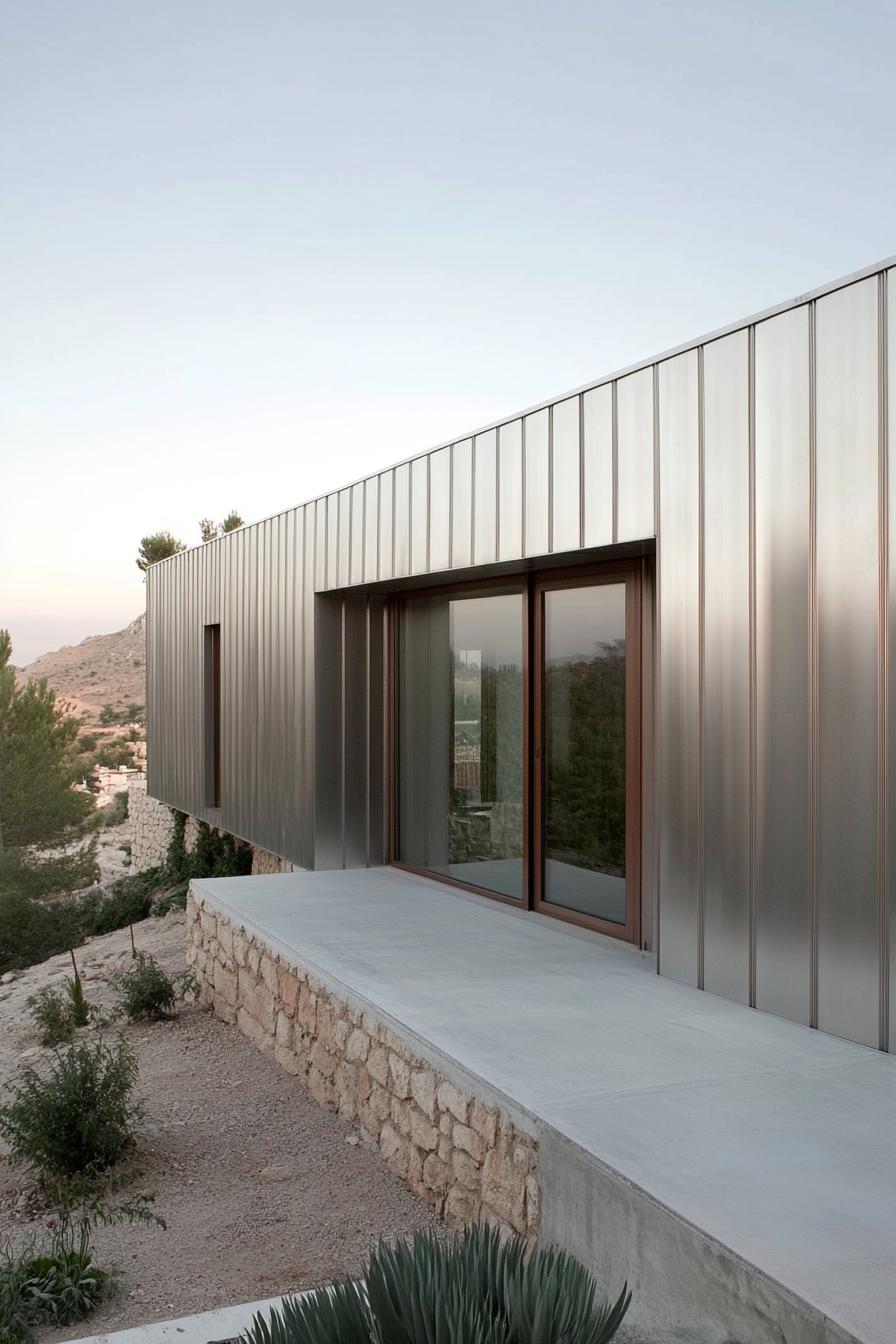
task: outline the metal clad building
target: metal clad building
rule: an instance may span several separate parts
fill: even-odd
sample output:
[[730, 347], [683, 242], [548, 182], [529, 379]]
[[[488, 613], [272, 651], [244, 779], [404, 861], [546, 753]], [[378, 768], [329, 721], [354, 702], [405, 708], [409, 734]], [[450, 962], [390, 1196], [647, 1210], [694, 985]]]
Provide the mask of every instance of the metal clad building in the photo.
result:
[[[397, 593], [477, 594], [459, 583], [477, 578], [529, 600], [524, 658], [543, 658], [525, 694], [571, 663], [549, 659], [549, 616], [530, 614], [582, 563], [602, 583], [600, 565], [627, 565], [637, 581], [637, 604], [626, 607], [628, 649], [639, 646], [638, 685], [627, 682], [627, 761], [635, 764], [639, 793], [625, 795], [639, 850], [624, 871], [639, 871], [639, 916], [625, 934], [656, 950], [660, 973], [874, 1047], [896, 1048], [896, 954], [891, 851], [896, 841], [891, 772], [896, 651], [896, 444], [887, 391], [896, 384], [896, 279], [890, 262], [693, 344], [154, 566], [147, 575], [149, 790], [154, 796], [309, 869], [377, 865], [396, 857], [394, 783], [396, 744]], [[519, 850], [530, 884], [551, 828], [550, 774], [521, 807], [522, 826], [541, 816]], [[219, 783], [209, 787], [209, 635], [219, 626]], [[480, 834], [496, 808], [484, 797], [487, 755], [480, 723], [478, 792], [451, 834]], [[544, 718], [523, 734], [527, 777], [537, 772]], [[576, 845], [567, 839], [556, 851], [567, 864]], [[466, 722], [454, 708], [452, 742]]]

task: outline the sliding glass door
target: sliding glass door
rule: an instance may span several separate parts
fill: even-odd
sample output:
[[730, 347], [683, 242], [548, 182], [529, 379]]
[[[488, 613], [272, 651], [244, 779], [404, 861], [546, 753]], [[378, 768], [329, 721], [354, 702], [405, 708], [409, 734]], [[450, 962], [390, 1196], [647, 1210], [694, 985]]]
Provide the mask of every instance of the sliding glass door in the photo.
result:
[[568, 575], [532, 576], [504, 588], [478, 586], [403, 598], [395, 605], [396, 717], [393, 800], [393, 859], [404, 866], [628, 939], [639, 936], [640, 746], [639, 588], [637, 567], [620, 565]]
[[524, 897], [524, 612], [522, 591], [518, 588], [510, 592], [412, 598], [400, 603], [398, 637], [398, 856], [401, 862], [521, 902]]
[[628, 575], [608, 575], [606, 579], [546, 580], [536, 587], [536, 682], [535, 773], [537, 848], [534, 901], [537, 908], [571, 919], [585, 918], [596, 926], [628, 938], [636, 937], [639, 839], [637, 824], [639, 775], [637, 630], [635, 624], [636, 589]]

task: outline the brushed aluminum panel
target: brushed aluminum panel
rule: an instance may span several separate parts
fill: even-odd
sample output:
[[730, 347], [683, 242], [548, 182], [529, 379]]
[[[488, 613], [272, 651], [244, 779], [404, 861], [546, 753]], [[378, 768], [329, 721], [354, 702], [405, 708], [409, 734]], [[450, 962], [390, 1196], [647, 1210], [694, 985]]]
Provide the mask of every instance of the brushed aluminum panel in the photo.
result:
[[700, 647], [698, 361], [696, 352], [692, 351], [659, 366], [660, 481], [659, 642], [660, 675], [659, 694], [659, 966], [662, 973], [691, 984], [697, 984], [699, 941], [699, 819]]
[[497, 431], [491, 430], [476, 437], [474, 447], [474, 523], [473, 564], [493, 563], [497, 557]]
[[376, 476], [367, 479], [365, 483], [364, 514], [364, 552], [363, 581], [369, 583], [378, 580], [379, 516], [379, 493], [380, 477]]
[[703, 381], [704, 450], [704, 655], [703, 754], [704, 988], [747, 1003], [750, 1000], [750, 475], [749, 334], [744, 330], [705, 346]]
[[328, 501], [325, 497], [311, 503], [307, 506], [314, 516], [315, 545], [312, 557], [313, 571], [313, 591], [319, 591], [327, 588], [327, 579], [326, 575], [328, 552], [327, 538], [328, 534], [327, 520], [328, 514]]
[[885, 922], [888, 930], [888, 1048], [896, 1053], [896, 270], [891, 269], [885, 276], [885, 332], [886, 380], [883, 403], [887, 416], [887, 459], [888, 575], [886, 612], [888, 643], [888, 670], [886, 739], [887, 751], [887, 773], [883, 781], [887, 830]]
[[394, 577], [409, 575], [411, 567], [410, 534], [411, 529], [410, 510], [410, 465], [406, 462], [395, 468], [394, 519]]
[[350, 546], [349, 583], [358, 585], [364, 581], [365, 542], [364, 538], [365, 522], [365, 508], [366, 486], [365, 481], [354, 484], [351, 493], [351, 523]]
[[653, 374], [651, 369], [644, 369], [617, 381], [617, 540], [621, 542], [651, 538], [655, 532], [654, 509]]
[[343, 601], [339, 595], [318, 595], [315, 600], [315, 785], [314, 789], [315, 817], [314, 865], [316, 869], [342, 868], [344, 862], [344, 771], [343, 636], [344, 632]]
[[499, 427], [499, 506], [498, 533], [498, 559], [502, 561], [522, 556], [523, 471], [522, 452], [522, 420], [516, 420]]
[[368, 611], [366, 595], [347, 595], [344, 607], [343, 699], [344, 747], [343, 811], [345, 832], [343, 864], [347, 868], [367, 866], [369, 817], [368, 724], [369, 679], [368, 674]]
[[339, 494], [332, 494], [327, 497], [326, 520], [326, 572], [325, 587], [330, 588], [335, 588], [339, 586]]
[[379, 479], [379, 524], [378, 547], [378, 579], [383, 580], [393, 578], [394, 526], [393, 522], [394, 484], [394, 471], [383, 472]]
[[583, 498], [584, 528], [583, 543], [585, 547], [607, 546], [613, 542], [613, 384], [606, 384], [583, 395]]
[[816, 306], [818, 691], [818, 806], [817, 891], [818, 1027], [875, 1046], [879, 1044], [879, 904], [877, 874], [878, 662], [879, 540], [878, 511], [878, 284], [871, 278], [819, 300]]
[[411, 519], [410, 524], [411, 546], [411, 574], [425, 573], [429, 567], [428, 559], [429, 549], [429, 457], [425, 456], [412, 460], [411, 465]]
[[369, 599], [368, 624], [368, 722], [367, 745], [368, 839], [367, 862], [372, 866], [384, 863], [387, 857], [386, 830], [388, 799], [386, 772], [387, 762], [386, 746], [388, 689], [388, 613], [385, 599], [372, 594]]
[[755, 856], [755, 1003], [760, 1009], [806, 1023], [810, 1021], [810, 724], [809, 701], [810, 645], [810, 350], [808, 309], [804, 306], [759, 324], [755, 332]]
[[450, 532], [451, 513], [449, 505], [451, 485], [451, 449], [446, 447], [439, 450], [430, 455], [430, 487], [430, 543], [429, 568], [434, 571], [446, 570], [449, 566]]
[[580, 397], [574, 397], [558, 403], [552, 409], [551, 451], [552, 455], [551, 490], [552, 525], [551, 534], [551, 551], [558, 552], [578, 549], [581, 543], [580, 418]]
[[341, 588], [346, 586], [350, 583], [351, 535], [351, 489], [344, 489], [339, 492], [338, 501], [338, 557], [337, 586]]
[[472, 439], [467, 439], [452, 445], [452, 491], [451, 495], [452, 529], [451, 567], [466, 567], [471, 563], [472, 553], [473, 467]]
[[525, 483], [524, 540], [525, 554], [529, 556], [546, 554], [549, 550], [550, 498], [549, 427], [549, 409], [544, 409], [526, 417], [524, 423], [524, 461]]
[[320, 546], [317, 528], [321, 510], [312, 503], [304, 508], [305, 561], [302, 580], [302, 665], [296, 670], [303, 702], [304, 731], [298, 775], [301, 782], [301, 817], [303, 832], [303, 849], [297, 858], [303, 867], [314, 868], [314, 833], [315, 685], [314, 680], [315, 658], [315, 565]]

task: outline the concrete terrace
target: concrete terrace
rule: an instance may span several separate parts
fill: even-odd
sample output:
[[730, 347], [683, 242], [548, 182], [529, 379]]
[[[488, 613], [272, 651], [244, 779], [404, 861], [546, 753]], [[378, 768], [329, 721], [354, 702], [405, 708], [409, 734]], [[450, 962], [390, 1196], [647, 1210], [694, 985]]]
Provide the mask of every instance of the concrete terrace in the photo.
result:
[[896, 1059], [655, 976], [652, 959], [626, 946], [387, 868], [193, 881], [195, 891], [289, 962], [311, 973], [333, 992], [393, 1023], [415, 1050], [522, 1121], [539, 1138], [543, 1237], [566, 1245], [587, 1260], [613, 1293], [626, 1277], [636, 1292], [631, 1319], [652, 1338], [710, 1341], [818, 1341], [892, 1344], [896, 1336]]

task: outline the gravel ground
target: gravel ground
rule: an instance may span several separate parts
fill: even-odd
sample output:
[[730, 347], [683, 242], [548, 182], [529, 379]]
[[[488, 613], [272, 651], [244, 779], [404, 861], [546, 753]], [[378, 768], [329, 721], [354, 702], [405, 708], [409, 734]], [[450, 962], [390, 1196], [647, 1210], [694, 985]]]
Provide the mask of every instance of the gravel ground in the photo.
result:
[[[79, 1326], [38, 1332], [40, 1344], [73, 1339], [101, 1330], [115, 1330], [308, 1287], [358, 1269], [372, 1240], [436, 1225], [434, 1217], [387, 1169], [380, 1156], [359, 1144], [357, 1132], [317, 1105], [298, 1083], [257, 1051], [238, 1031], [189, 1006], [175, 1022], [118, 1027], [136, 1052], [140, 1067], [140, 1092], [146, 1107], [136, 1164], [144, 1174], [138, 1186], [156, 1192], [156, 1208], [168, 1230], [141, 1226], [96, 1230], [95, 1241], [100, 1263], [119, 1267], [120, 1295]], [[43, 1054], [24, 1002], [41, 985], [60, 982], [71, 964], [62, 956], [30, 969], [0, 992], [0, 1087], [26, 1062], [37, 1062]], [[43, 1214], [33, 1179], [5, 1165], [0, 1168], [0, 1237], [7, 1246], [41, 1225]], [[107, 1009], [115, 1002], [107, 976], [131, 960], [128, 930], [94, 939], [77, 954], [88, 998]], [[138, 948], [151, 953], [174, 975], [183, 968], [184, 915], [175, 913], [134, 927]]]

